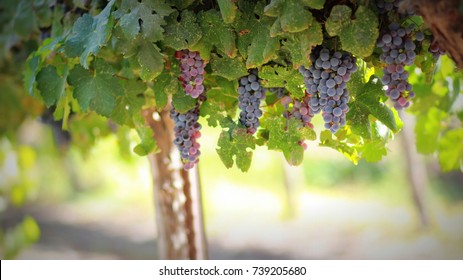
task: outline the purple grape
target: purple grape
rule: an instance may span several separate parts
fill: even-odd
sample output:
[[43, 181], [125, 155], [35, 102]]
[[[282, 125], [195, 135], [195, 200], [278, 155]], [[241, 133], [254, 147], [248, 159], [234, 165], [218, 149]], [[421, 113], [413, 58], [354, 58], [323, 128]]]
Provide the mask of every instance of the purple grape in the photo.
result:
[[[306, 87], [306, 96], [304, 100], [308, 99], [308, 101], [301, 103], [308, 105], [308, 113], [312, 118], [314, 114], [322, 112], [325, 123], [325, 128], [329, 129], [332, 133], [336, 133], [339, 128], [345, 125], [346, 121], [345, 118], [348, 111], [349, 92], [346, 88], [346, 84], [350, 79], [351, 74], [357, 70], [356, 60], [348, 52], [335, 52], [321, 47], [317, 47], [312, 50], [310, 57], [313, 65], [308, 68], [301, 66], [299, 70], [303, 77]], [[305, 109], [301, 112], [299, 109], [292, 115], [299, 115], [295, 113], [305, 113]], [[335, 109], [336, 116], [331, 115]], [[297, 104], [298, 108], [301, 108], [301, 104]], [[296, 102], [294, 108], [296, 108]]]
[[170, 115], [171, 118], [174, 122], [174, 133], [175, 137], [173, 143], [178, 149], [180, 153], [182, 161], [184, 164], [184, 169], [188, 170], [194, 167], [194, 165], [198, 163], [199, 159], [200, 151], [199, 152], [200, 144], [196, 141], [201, 135], [200, 130], [202, 126], [198, 123], [200, 102], [198, 102], [196, 107], [183, 114], [176, 111], [174, 107], [171, 108]]
[[[383, 68], [383, 76], [381, 80], [386, 87], [386, 94], [393, 103], [395, 108], [400, 109], [410, 105], [409, 100], [414, 97], [406, 92], [411, 90], [411, 86], [408, 82], [408, 72], [403, 69], [407, 65], [412, 65], [416, 56], [415, 52], [416, 46], [410, 35], [414, 27], [401, 28], [399, 23], [393, 22], [380, 32], [383, 34], [378, 39], [377, 45], [381, 45], [382, 53], [379, 59], [386, 65]], [[384, 38], [388, 39], [391, 38], [390, 42]]]
[[238, 100], [239, 100], [238, 106], [241, 111], [239, 117], [239, 122], [248, 129], [248, 133], [253, 134], [257, 131], [257, 128], [261, 125], [258, 119], [262, 116], [262, 112], [260, 108], [259, 109], [261, 100], [265, 98], [265, 94], [264, 90], [261, 86], [260, 81], [261, 81], [258, 77], [257, 69], [252, 69], [249, 75], [239, 79], [239, 83], [238, 92], [239, 96]]
[[204, 87], [202, 84], [204, 80], [204, 72], [205, 63], [200, 56], [198, 52], [194, 52], [187, 50], [183, 50], [175, 52], [175, 58], [179, 60], [180, 62], [181, 75], [180, 75], [179, 79], [182, 83], [182, 85], [186, 94], [194, 98], [197, 98], [204, 95]]

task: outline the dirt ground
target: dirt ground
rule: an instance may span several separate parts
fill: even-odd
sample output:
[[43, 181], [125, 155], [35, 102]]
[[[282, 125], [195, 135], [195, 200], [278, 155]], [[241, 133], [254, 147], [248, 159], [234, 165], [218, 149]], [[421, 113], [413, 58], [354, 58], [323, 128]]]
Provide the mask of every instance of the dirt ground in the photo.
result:
[[[297, 211], [297, 215], [291, 218], [282, 216], [282, 206], [278, 199], [271, 194], [259, 193], [260, 203], [256, 204], [255, 193], [249, 189], [234, 190], [233, 195], [225, 196], [221, 192], [228, 192], [226, 187], [208, 195], [216, 205], [209, 205], [217, 212], [206, 215], [206, 228], [208, 235], [209, 254], [211, 259], [463, 259], [463, 211], [448, 212], [436, 205], [431, 207], [432, 227], [425, 230], [420, 229], [413, 209], [393, 206], [376, 201], [358, 201], [306, 193], [301, 194]], [[155, 218], [152, 212], [135, 206], [114, 209], [111, 205], [99, 202], [85, 204], [41, 205], [28, 210], [37, 220], [41, 228], [41, 238], [39, 242], [20, 253], [19, 259], [157, 259]], [[9, 220], [15, 220], [14, 215], [9, 215]], [[232, 203], [239, 198], [240, 205]]]

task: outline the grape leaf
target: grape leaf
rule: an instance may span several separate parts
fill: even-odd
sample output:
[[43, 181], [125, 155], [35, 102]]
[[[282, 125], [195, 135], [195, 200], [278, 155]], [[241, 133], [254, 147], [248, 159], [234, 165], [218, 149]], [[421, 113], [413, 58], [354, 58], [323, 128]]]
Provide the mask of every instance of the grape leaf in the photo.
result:
[[139, 63], [141, 67], [140, 77], [145, 81], [150, 81], [161, 73], [164, 67], [164, 63], [163, 56], [160, 52], [158, 47], [154, 44], [146, 40], [139, 40], [139, 51], [137, 57]]
[[348, 6], [342, 5], [337, 5], [332, 8], [330, 15], [325, 25], [327, 31], [330, 36], [336, 36], [336, 35], [341, 33], [344, 28], [351, 22], [351, 18], [352, 10]]
[[73, 27], [72, 32], [65, 42], [65, 52], [68, 57], [80, 57], [80, 63], [84, 68], [88, 69], [87, 59], [91, 54], [95, 55], [99, 52], [100, 48], [104, 46], [109, 39], [114, 22], [111, 12], [113, 6], [116, 0], [111, 0], [101, 12], [100, 14], [94, 17], [88, 14], [85, 14], [76, 21]]
[[154, 95], [156, 103], [157, 110], [162, 110], [166, 106], [168, 101], [168, 97], [170, 94], [174, 94], [181, 91], [178, 81], [170, 75], [164, 72], [156, 78], [153, 83], [153, 87]]
[[11, 20], [12, 25], [11, 26], [14, 32], [22, 37], [27, 37], [32, 32], [38, 30], [38, 25], [36, 13], [34, 11], [34, 7], [30, 1], [26, 0], [20, 0], [16, 7], [16, 11], [13, 13], [13, 17]]
[[387, 155], [387, 151], [383, 141], [374, 140], [372, 141], [366, 141], [361, 149], [361, 156], [368, 162], [377, 162], [381, 160], [383, 156]]
[[356, 165], [357, 165], [360, 158], [360, 157], [356, 148], [349, 145], [343, 142], [334, 139], [332, 134], [329, 130], [325, 130], [320, 133], [320, 146], [329, 147], [334, 149], [338, 151], [351, 161]]
[[192, 109], [196, 106], [197, 102], [197, 100], [186, 94], [185, 94], [182, 89], [181, 91], [177, 93], [172, 95], [172, 104], [176, 111], [177, 111], [183, 114]]
[[209, 78], [204, 82], [207, 89], [206, 95], [208, 97], [206, 101], [202, 103], [200, 112], [202, 117], [207, 117], [208, 125], [215, 127], [219, 125], [222, 127], [229, 127], [233, 121], [231, 120], [236, 114], [238, 100], [237, 85], [237, 81], [229, 81], [220, 77], [213, 78]]
[[54, 66], [48, 65], [40, 71], [37, 75], [37, 87], [44, 101], [46, 106], [49, 107], [56, 104], [60, 98], [64, 95], [65, 87], [65, 82], [67, 77], [68, 71], [66, 70], [63, 76], [58, 75], [57, 70]]
[[436, 108], [430, 108], [428, 112], [421, 114], [417, 117], [417, 121], [415, 126], [416, 142], [416, 147], [418, 152], [424, 154], [431, 154], [435, 152], [438, 147], [438, 141], [442, 128], [442, 121], [447, 117], [446, 113]]
[[225, 23], [229, 24], [233, 22], [236, 16], [237, 10], [237, 8], [234, 0], [217, 0], [223, 20]]
[[233, 58], [236, 54], [235, 34], [231, 28], [224, 23], [219, 12], [214, 10], [210, 10], [205, 12], [198, 15], [201, 28], [203, 35], [200, 41], [196, 45], [191, 48], [194, 50], [198, 50], [201, 56], [205, 61], [209, 60], [211, 51], [215, 47], [221, 54], [226, 55]]
[[136, 154], [140, 156], [144, 156], [152, 152], [157, 152], [158, 150], [157, 144], [155, 139], [153, 130], [145, 124], [145, 120], [141, 113], [136, 115], [135, 115], [133, 119], [136, 131], [140, 139], [140, 143], [135, 146], [133, 150]]
[[109, 73], [93, 73], [93, 71], [86, 70], [81, 65], [76, 65], [70, 72], [68, 79], [69, 84], [74, 87], [74, 95], [83, 111], [92, 110], [101, 115], [109, 118], [115, 107], [117, 97], [123, 95], [123, 89], [119, 82], [119, 80]]
[[348, 83], [347, 87], [352, 96], [349, 106], [350, 110], [347, 114], [347, 119], [353, 131], [364, 138], [368, 139], [372, 138], [369, 115], [371, 115], [380, 121], [390, 129], [395, 132], [399, 130], [392, 110], [379, 100], [384, 96], [381, 83], [372, 76], [368, 83], [363, 83], [361, 71], [357, 71], [352, 77], [352, 80]]
[[[246, 58], [246, 66], [248, 69], [257, 67], [270, 61], [270, 60], [278, 58], [277, 52], [280, 47], [279, 39], [270, 36], [270, 28], [272, 21], [272, 19], [263, 15], [263, 3], [259, 1], [253, 10], [245, 10], [246, 13], [242, 13], [235, 29], [242, 31], [246, 31], [238, 38], [238, 48], [243, 58]], [[257, 14], [259, 18], [255, 18]]]
[[30, 54], [25, 63], [25, 68], [23, 72], [23, 77], [24, 87], [29, 94], [32, 95], [34, 94], [34, 88], [36, 81], [36, 77], [39, 70], [43, 67], [43, 63], [45, 59], [49, 56], [51, 52], [55, 50], [60, 46], [61, 42], [61, 38], [57, 38], [53, 39], [52, 38], [48, 38], [42, 42], [42, 43], [36, 51]]
[[338, 5], [333, 8], [325, 26], [327, 31], [330, 36], [339, 36], [342, 44], [342, 49], [362, 58], [370, 56], [373, 52], [379, 34], [378, 23], [378, 19], [374, 12], [365, 6], [359, 6], [355, 14], [355, 19], [351, 19], [352, 10], [348, 7], [343, 5]]
[[164, 30], [162, 26], [166, 24], [164, 17], [172, 13], [174, 10], [163, 1], [156, 1], [150, 0], [146, 1], [128, 0], [123, 0], [121, 6], [122, 14], [119, 24], [121, 27], [123, 32], [127, 39], [132, 40], [141, 32], [143, 37], [144, 38], [152, 42], [163, 40], [163, 34]]
[[293, 66], [296, 70], [301, 65], [307, 66], [311, 65], [310, 64], [309, 60], [312, 47], [318, 45], [322, 44], [323, 40], [322, 26], [318, 22], [314, 22], [308, 29], [302, 32], [292, 34], [288, 34], [286, 37], [287, 41], [283, 41], [283, 49], [287, 50], [290, 53]]
[[25, 89], [28, 94], [33, 95], [34, 93], [34, 86], [36, 82], [36, 76], [40, 69], [40, 57], [32, 53], [26, 61], [25, 65], [25, 69], [23, 73], [23, 81]]
[[302, 1], [306, 7], [307, 6], [313, 9], [322, 9], [325, 3], [325, 0], [302, 0]]
[[279, 66], [264, 66], [259, 72], [259, 78], [263, 79], [262, 84], [263, 87], [284, 87], [290, 92], [293, 97], [298, 98], [302, 98], [304, 95], [304, 90], [303, 86], [304, 82], [302, 77], [297, 70], [291, 68], [287, 68]]
[[212, 54], [211, 58], [211, 62], [210, 62], [212, 70], [212, 75], [215, 75], [223, 77], [229, 80], [235, 80], [239, 78], [248, 74], [246, 67], [243, 60], [239, 57], [233, 58], [226, 56], [220, 57], [216, 55]]
[[112, 114], [110, 118], [117, 123], [123, 125], [134, 126], [133, 120], [133, 116], [141, 113], [141, 107], [145, 104], [145, 100], [143, 94], [146, 89], [146, 84], [136, 80], [130, 79], [131, 80], [122, 81], [121, 83], [124, 89], [124, 94], [116, 97], [116, 104]]
[[445, 133], [440, 140], [438, 148], [439, 154], [439, 162], [443, 172], [447, 172], [453, 170], [463, 170], [463, 127], [458, 129], [450, 130]]
[[251, 164], [253, 152], [247, 149], [255, 149], [255, 138], [251, 135], [247, 133], [247, 129], [243, 128], [231, 128], [230, 131], [222, 131], [218, 141], [218, 147], [216, 150], [220, 158], [224, 164], [227, 168], [231, 168], [236, 161], [236, 165], [241, 171], [246, 172], [249, 170]]
[[316, 138], [315, 132], [310, 127], [302, 127], [302, 123], [296, 119], [288, 119], [278, 116], [266, 118], [262, 125], [269, 131], [269, 138], [267, 146], [271, 150], [275, 150], [282, 151], [288, 163], [295, 166], [302, 163], [304, 155], [304, 149], [299, 143], [305, 140], [315, 140]]
[[283, 32], [299, 32], [307, 29], [315, 21], [310, 11], [306, 9], [304, 3], [299, 1], [272, 0], [270, 4], [265, 7], [264, 10], [265, 15], [272, 17], [277, 17], [277, 21], [273, 24], [278, 26], [272, 26], [272, 29], [280, 30]]
[[199, 25], [196, 21], [196, 16], [190, 11], [184, 10], [181, 15], [181, 18], [179, 22], [177, 21], [178, 13], [174, 13], [167, 19], [167, 23], [164, 42], [166, 46], [168, 46], [176, 50], [188, 49], [192, 46], [196, 44], [202, 37], [202, 33], [201, 29]]

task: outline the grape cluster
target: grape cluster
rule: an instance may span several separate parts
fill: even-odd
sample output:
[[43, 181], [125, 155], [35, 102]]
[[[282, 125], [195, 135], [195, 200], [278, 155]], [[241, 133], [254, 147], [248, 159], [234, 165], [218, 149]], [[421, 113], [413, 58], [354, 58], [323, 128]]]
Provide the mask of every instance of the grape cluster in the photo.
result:
[[[302, 101], [294, 100], [289, 96], [289, 92], [283, 87], [278, 87], [274, 88], [266, 88], [269, 92], [276, 95], [282, 105], [286, 109], [283, 113], [283, 117], [289, 120], [293, 118], [300, 120], [305, 127], [309, 127], [313, 128], [311, 121], [314, 115], [310, 108], [308, 104], [310, 97], [306, 92], [305, 98]], [[302, 140], [297, 143], [305, 150], [307, 149], [307, 144]], [[293, 104], [291, 111], [289, 108], [289, 104]]]
[[[278, 87], [276, 88], [267, 88], [268, 91], [276, 95], [282, 105], [286, 109], [283, 113], [283, 116], [287, 119], [294, 118], [300, 120], [303, 124], [305, 126], [313, 127], [311, 121], [314, 115], [312, 111], [309, 106], [309, 101], [310, 97], [307, 93], [302, 101], [297, 100], [293, 100], [289, 95], [288, 91], [283, 87]], [[290, 110], [289, 108], [289, 104], [293, 104]]]
[[397, 10], [400, 2], [402, 0], [377, 0], [376, 3], [379, 13], [383, 14], [394, 10]]
[[310, 95], [306, 94], [302, 101], [296, 100], [293, 101], [290, 96], [283, 97], [281, 100], [282, 105], [286, 107], [288, 103], [292, 102], [293, 104], [291, 110], [288, 110], [283, 113], [283, 116], [288, 119], [294, 118], [299, 120], [306, 126], [313, 128], [311, 121], [314, 115], [314, 113], [309, 105], [310, 99]]
[[401, 10], [401, 13], [399, 13], [399, 7], [402, 0], [376, 0], [376, 5], [380, 14], [385, 14], [390, 12], [397, 13], [399, 14], [400, 18], [404, 18], [408, 16], [414, 15], [415, 13], [411, 8], [407, 6], [405, 11]]
[[239, 85], [238, 89], [239, 97], [239, 102], [238, 106], [241, 111], [239, 117], [239, 122], [243, 125], [248, 129], [248, 133], [253, 134], [257, 131], [257, 129], [260, 125], [259, 118], [263, 115], [262, 110], [258, 107], [260, 107], [261, 100], [265, 98], [265, 91], [260, 84], [260, 80], [256, 69], [252, 69], [250, 74], [239, 79]]
[[203, 84], [205, 71], [204, 68], [206, 64], [200, 56], [199, 52], [194, 52], [187, 50], [176, 51], [175, 56], [180, 62], [181, 75], [180, 75], [179, 79], [182, 83], [185, 93], [189, 95], [194, 98], [198, 98], [200, 96], [204, 93], [204, 88]]
[[180, 152], [182, 160], [184, 164], [184, 169], [188, 170], [194, 167], [194, 165], [199, 162], [200, 149], [199, 151], [200, 145], [197, 140], [201, 135], [200, 130], [202, 125], [198, 122], [199, 116], [199, 102], [196, 107], [190, 110], [185, 113], [180, 113], [173, 108], [171, 109], [170, 114], [171, 119], [174, 121], [174, 130], [175, 138], [173, 142]]
[[440, 56], [445, 54], [445, 50], [441, 48], [440, 44], [436, 41], [434, 40], [431, 44], [429, 48], [429, 51], [433, 56], [435, 60], [438, 60]]
[[409, 74], [404, 68], [405, 66], [413, 64], [416, 56], [415, 50], [416, 46], [411, 36], [414, 28], [413, 24], [404, 29], [397, 23], [390, 23], [383, 35], [377, 40], [377, 47], [381, 48], [382, 52], [380, 59], [383, 64], [384, 62], [382, 82], [386, 87], [386, 94], [393, 103], [396, 109], [400, 109], [407, 108], [410, 104], [409, 100], [415, 96], [411, 85], [408, 81]]
[[315, 48], [309, 57], [313, 64], [308, 68], [302, 66], [298, 69], [303, 76], [306, 87], [306, 92], [308, 96], [308, 100], [303, 102], [309, 105], [308, 115], [312, 116], [321, 112], [325, 123], [325, 128], [330, 130], [332, 133], [336, 133], [346, 122], [346, 115], [349, 110], [348, 103], [350, 99], [349, 92], [346, 87], [346, 83], [350, 80], [351, 74], [357, 70], [356, 59], [348, 52], [331, 51], [325, 48]]

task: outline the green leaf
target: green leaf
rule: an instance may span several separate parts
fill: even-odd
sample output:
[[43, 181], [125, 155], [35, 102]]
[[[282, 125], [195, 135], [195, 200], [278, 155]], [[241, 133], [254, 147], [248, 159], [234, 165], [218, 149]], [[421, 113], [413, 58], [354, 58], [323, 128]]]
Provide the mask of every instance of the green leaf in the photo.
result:
[[220, 77], [216, 77], [212, 78], [208, 78], [205, 82], [205, 87], [208, 89], [206, 93], [208, 99], [202, 103], [200, 112], [203, 117], [207, 117], [208, 125], [215, 127], [219, 125], [222, 127], [230, 127], [233, 118], [236, 114], [238, 101], [237, 84], [237, 80], [229, 81]]
[[208, 61], [212, 50], [215, 47], [221, 54], [226, 55], [233, 58], [236, 54], [235, 34], [231, 28], [224, 23], [218, 11], [210, 10], [205, 12], [198, 15], [199, 17], [200, 24], [203, 35], [201, 39], [192, 49], [199, 51], [201, 56], [204, 60]]
[[155, 140], [153, 130], [149, 126], [145, 124], [145, 120], [142, 116], [142, 114], [139, 114], [134, 117], [134, 122], [135, 128], [140, 139], [140, 143], [135, 146], [133, 150], [136, 154], [140, 156], [144, 156], [152, 152], [157, 152], [158, 150], [157, 144]]
[[377, 162], [381, 160], [383, 156], [387, 156], [387, 151], [385, 145], [382, 141], [375, 140], [373, 141], [369, 141], [365, 142], [361, 150], [361, 154], [364, 159], [368, 162]]
[[304, 83], [302, 75], [301, 76], [297, 70], [291, 68], [287, 68], [279, 66], [264, 66], [259, 72], [259, 77], [264, 80], [262, 83], [263, 87], [284, 87], [290, 92], [293, 97], [298, 98], [302, 98], [304, 95]]
[[246, 67], [243, 60], [239, 57], [231, 58], [227, 56], [220, 57], [216, 55], [212, 54], [211, 61], [212, 74], [223, 77], [229, 80], [235, 80], [239, 78], [248, 74]]
[[302, 163], [304, 155], [304, 149], [299, 143], [305, 140], [315, 140], [316, 138], [315, 132], [310, 127], [302, 127], [302, 123], [296, 119], [290, 119], [288, 120], [280, 116], [276, 117], [268, 117], [262, 125], [269, 131], [269, 138], [267, 146], [271, 150], [275, 150], [282, 151], [287, 161], [291, 165], [299, 165]]
[[36, 76], [39, 71], [43, 66], [45, 59], [54, 51], [60, 46], [61, 42], [61, 38], [48, 38], [42, 42], [42, 43], [36, 51], [30, 54], [25, 63], [25, 68], [23, 72], [23, 80], [25, 89], [30, 95], [34, 95], [34, 91], [36, 82]]
[[[246, 66], [248, 69], [255, 68], [268, 62], [278, 57], [277, 52], [280, 47], [279, 39], [270, 36], [270, 28], [273, 20], [271, 18], [263, 16], [263, 7], [262, 2], [259, 2], [254, 9], [254, 11], [246, 11], [247, 13], [242, 15], [238, 21], [237, 30], [248, 32], [238, 37], [238, 47], [241, 54], [246, 60]], [[255, 14], [260, 15], [259, 19], [256, 18]]]
[[375, 13], [365, 6], [359, 6], [355, 14], [355, 19], [351, 19], [352, 10], [348, 7], [343, 5], [334, 6], [325, 26], [327, 31], [330, 36], [339, 36], [342, 45], [342, 49], [351, 53], [358, 57], [362, 58], [370, 56], [373, 52], [379, 34], [378, 23], [378, 19]]
[[264, 11], [267, 16], [273, 17], [278, 16], [277, 21], [281, 27], [272, 27], [275, 28], [280, 29], [284, 32], [299, 32], [307, 29], [314, 21], [314, 19], [310, 11], [306, 9], [304, 3], [299, 1], [272, 0], [270, 4], [265, 7]]
[[127, 39], [132, 40], [141, 32], [142, 37], [152, 42], [161, 41], [163, 37], [164, 30], [162, 26], [166, 24], [164, 17], [170, 15], [174, 10], [163, 1], [146, 0], [142, 1], [132, 0], [123, 0], [121, 8], [123, 14], [120, 19], [119, 25], [121, 26], [123, 32]]
[[163, 109], [167, 104], [168, 100], [168, 96], [180, 92], [182, 95], [182, 90], [179, 85], [178, 81], [170, 75], [163, 72], [163, 73], [154, 80], [152, 90], [153, 88], [156, 105], [158, 111]]
[[34, 86], [36, 82], [36, 76], [40, 69], [40, 57], [34, 54], [30, 54], [32, 55], [26, 60], [24, 74], [24, 80], [23, 78], [25, 88], [27, 93], [31, 95], [34, 95]]
[[145, 99], [143, 94], [146, 89], [146, 84], [136, 80], [131, 79], [126, 81], [121, 82], [124, 90], [124, 94], [120, 96], [117, 96], [115, 108], [111, 116], [112, 120], [121, 125], [127, 125], [133, 127], [134, 125], [133, 121], [133, 117], [141, 113], [141, 108], [145, 103]]
[[67, 68], [63, 76], [58, 75], [57, 70], [54, 66], [49, 65], [41, 70], [37, 75], [37, 87], [44, 101], [46, 106], [49, 107], [56, 104], [61, 97], [65, 94], [65, 83], [68, 73]]
[[202, 31], [199, 25], [196, 21], [196, 16], [192, 11], [184, 10], [181, 15], [181, 18], [179, 22], [177, 21], [178, 13], [174, 13], [168, 18], [167, 23], [165, 35], [164, 44], [176, 50], [188, 49], [192, 46], [196, 44], [201, 39], [202, 35]]
[[237, 10], [237, 8], [234, 0], [217, 0], [223, 20], [225, 23], [229, 24], [233, 22], [236, 16]]
[[197, 103], [197, 99], [193, 98], [182, 91], [172, 95], [172, 102], [174, 109], [183, 114], [192, 109], [196, 106]]
[[438, 146], [438, 141], [441, 131], [443, 128], [442, 123], [447, 116], [446, 113], [436, 108], [430, 108], [428, 112], [421, 114], [417, 117], [417, 121], [415, 126], [416, 142], [416, 147], [418, 152], [424, 154], [432, 154], [437, 150]]
[[32, 32], [37, 31], [38, 27], [37, 18], [34, 9], [35, 8], [32, 4], [30, 0], [21, 0], [16, 6], [16, 10], [11, 21], [12, 25], [12, 28], [14, 32], [22, 37], [28, 37]]
[[397, 124], [393, 113], [391, 109], [383, 103], [382, 104], [381, 99], [384, 95], [382, 88], [381, 82], [375, 80], [373, 76], [370, 79], [368, 83], [363, 83], [361, 77], [362, 77], [361, 68], [360, 70], [354, 74], [351, 81], [348, 83], [347, 87], [352, 96], [351, 102], [348, 104], [350, 109], [346, 116], [353, 131], [357, 134], [367, 139], [371, 139], [371, 133], [369, 115], [373, 116], [380, 121], [387, 127], [394, 132], [398, 131]]
[[249, 149], [255, 149], [255, 138], [251, 135], [247, 133], [247, 129], [243, 128], [235, 128], [230, 131], [222, 131], [218, 141], [218, 147], [216, 150], [220, 158], [224, 164], [227, 168], [231, 168], [235, 161], [237, 166], [241, 171], [245, 172], [249, 170], [251, 164], [253, 152]]
[[331, 36], [335, 36], [341, 33], [344, 28], [351, 23], [351, 18], [352, 10], [348, 6], [342, 5], [338, 5], [333, 7], [331, 11], [330, 15], [325, 24], [326, 29], [329, 35]]
[[454, 170], [463, 170], [463, 127], [458, 129], [450, 130], [445, 133], [440, 140], [438, 149], [439, 153], [439, 161], [442, 171], [447, 172]]
[[98, 16], [93, 17], [88, 14], [85, 14], [76, 21], [73, 27], [72, 32], [65, 42], [65, 52], [68, 57], [80, 57], [80, 63], [84, 68], [88, 69], [87, 59], [91, 54], [95, 55], [99, 52], [100, 48], [104, 46], [109, 39], [114, 21], [111, 15], [111, 10], [116, 0], [111, 0], [101, 12]]
[[137, 55], [138, 62], [141, 67], [140, 77], [145, 81], [149, 81], [153, 79], [161, 73], [164, 67], [164, 63], [163, 56], [160, 52], [158, 47], [154, 44], [146, 40], [140, 40], [139, 47], [139, 51]]
[[306, 7], [307, 6], [313, 9], [322, 9], [325, 3], [325, 0], [302, 0], [302, 1]]
[[302, 65], [307, 66], [311, 65], [310, 64], [309, 60], [312, 47], [322, 44], [323, 40], [322, 26], [318, 22], [314, 22], [308, 29], [302, 32], [287, 35], [287, 41], [283, 41], [283, 48], [290, 52], [293, 67], [296, 69]]
[[123, 95], [123, 89], [118, 79], [107, 73], [94, 73], [91, 71], [85, 69], [79, 65], [76, 65], [70, 72], [68, 79], [69, 84], [74, 87], [74, 98], [76, 98], [83, 111], [91, 110], [103, 116], [108, 117], [111, 115], [115, 107], [117, 97]]
[[325, 130], [320, 133], [320, 146], [329, 147], [334, 149], [338, 151], [343, 154], [346, 158], [353, 162], [356, 166], [357, 165], [360, 158], [360, 157], [356, 148], [349, 145], [343, 142], [334, 139], [332, 134], [329, 130]]

